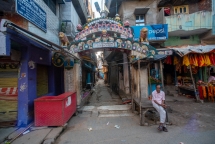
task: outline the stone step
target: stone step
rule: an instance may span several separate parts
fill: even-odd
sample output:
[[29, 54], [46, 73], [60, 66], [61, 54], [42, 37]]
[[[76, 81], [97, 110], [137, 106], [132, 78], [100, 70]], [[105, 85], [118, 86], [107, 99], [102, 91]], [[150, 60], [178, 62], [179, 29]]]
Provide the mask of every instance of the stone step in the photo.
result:
[[134, 116], [135, 114], [131, 112], [128, 112], [124, 113], [116, 113], [110, 114], [112, 113], [104, 114], [103, 113], [98, 115], [98, 117], [121, 117], [130, 116]]
[[87, 112], [91, 112], [91, 114], [96, 113], [97, 113], [98, 118], [99, 117], [116, 117], [127, 116], [131, 116], [135, 115], [131, 112], [131, 105], [111, 105], [107, 106], [98, 106], [100, 107], [92, 106], [86, 106], [82, 108], [82, 111], [84, 115]]
[[131, 105], [112, 105], [110, 106], [103, 106], [97, 107], [98, 111], [104, 111], [105, 110], [114, 111], [114, 110], [118, 111], [122, 110], [120, 111], [131, 110]]
[[131, 105], [114, 105], [112, 106], [101, 106], [97, 108], [98, 110], [98, 115], [99, 113], [98, 117], [118, 117], [127, 116], [131, 116], [135, 115], [131, 112]]
[[178, 94], [178, 91], [172, 90], [167, 90], [167, 94], [170, 95], [170, 94], [175, 95], [173, 94]]

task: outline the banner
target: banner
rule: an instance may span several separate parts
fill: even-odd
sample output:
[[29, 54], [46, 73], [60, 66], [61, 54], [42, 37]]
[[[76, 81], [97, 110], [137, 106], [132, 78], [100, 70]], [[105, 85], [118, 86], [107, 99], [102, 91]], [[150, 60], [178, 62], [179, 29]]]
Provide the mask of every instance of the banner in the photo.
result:
[[140, 26], [132, 26], [131, 28], [133, 29], [134, 39], [136, 41], [138, 41], [140, 36], [140, 32], [142, 28], [144, 28], [148, 29], [148, 34], [147, 39], [150, 41], [156, 41], [167, 40], [168, 38], [168, 25], [166, 24], [159, 24], [157, 25]]

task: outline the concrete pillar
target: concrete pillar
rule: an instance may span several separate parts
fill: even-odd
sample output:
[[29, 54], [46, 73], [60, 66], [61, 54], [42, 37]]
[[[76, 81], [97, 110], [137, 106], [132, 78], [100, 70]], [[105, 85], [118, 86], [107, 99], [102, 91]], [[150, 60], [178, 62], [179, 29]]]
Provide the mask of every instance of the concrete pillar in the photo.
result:
[[71, 70], [64, 69], [64, 83], [65, 87], [64, 85], [65, 92], [74, 92], [75, 90], [75, 79], [74, 75], [75, 77], [74, 72], [74, 68], [70, 69]]
[[148, 96], [148, 76], [147, 67], [143, 67], [140, 69], [141, 81], [141, 87], [140, 85], [141, 93], [141, 97], [143, 98], [147, 98]]
[[81, 103], [81, 78], [80, 74], [81, 74], [80, 64], [76, 63], [73, 68], [74, 70], [74, 85], [75, 83], [74, 88], [76, 92], [77, 98], [77, 105], [78, 107]]
[[128, 61], [127, 54], [125, 53], [123, 53], [123, 64], [124, 62], [123, 66], [123, 70], [124, 84], [124, 91], [127, 95], [129, 92], [129, 76]]

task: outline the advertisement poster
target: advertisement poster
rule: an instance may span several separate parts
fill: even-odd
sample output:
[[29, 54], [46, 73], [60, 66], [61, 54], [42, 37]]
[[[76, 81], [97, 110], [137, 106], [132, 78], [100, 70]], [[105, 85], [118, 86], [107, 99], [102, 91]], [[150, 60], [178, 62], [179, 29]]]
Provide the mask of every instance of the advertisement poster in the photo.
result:
[[132, 26], [131, 28], [133, 29], [134, 39], [136, 41], [138, 41], [140, 36], [140, 33], [141, 29], [146, 28], [148, 31], [148, 35], [147, 37], [148, 41], [156, 41], [167, 40], [168, 38], [168, 25], [166, 24], [157, 24], [159, 25], [154, 25], [138, 26]]

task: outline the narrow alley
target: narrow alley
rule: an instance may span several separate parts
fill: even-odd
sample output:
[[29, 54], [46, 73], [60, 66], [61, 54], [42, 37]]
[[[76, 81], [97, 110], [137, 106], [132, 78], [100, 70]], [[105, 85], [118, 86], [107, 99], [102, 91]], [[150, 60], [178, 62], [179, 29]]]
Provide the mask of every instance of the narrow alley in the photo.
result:
[[0, 0], [0, 144], [215, 144], [215, 4], [215, 0]]

